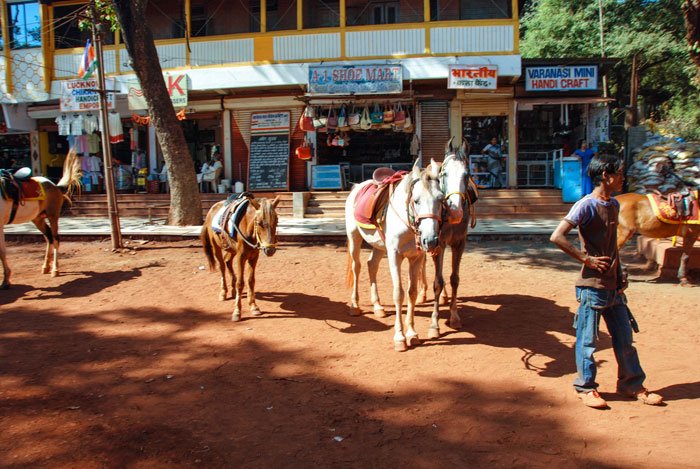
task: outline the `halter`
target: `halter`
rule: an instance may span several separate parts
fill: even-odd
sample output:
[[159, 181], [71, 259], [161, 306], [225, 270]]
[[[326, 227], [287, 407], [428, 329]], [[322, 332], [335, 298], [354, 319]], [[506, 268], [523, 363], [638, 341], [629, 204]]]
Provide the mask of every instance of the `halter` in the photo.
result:
[[[446, 194], [442, 203], [447, 207], [447, 201], [450, 196], [456, 194], [461, 197], [463, 205], [468, 205], [472, 220], [471, 227], [472, 229], [476, 224], [475, 213], [473, 201], [464, 193], [460, 191], [454, 191]], [[446, 157], [443, 162], [438, 175], [441, 190], [446, 191], [446, 181], [447, 175], [445, 169], [446, 163], [452, 159], [459, 159], [454, 151]], [[468, 168], [462, 177], [470, 176], [469, 170]], [[465, 186], [468, 186], [469, 182], [467, 179]]]
[[254, 228], [253, 228], [256, 244], [254, 244], [248, 240], [244, 234], [241, 231], [237, 224], [232, 221], [233, 227], [238, 233], [242, 240], [251, 247], [255, 249], [262, 250], [262, 249], [276, 247], [279, 243], [266, 243], [261, 240], [259, 231], [258, 227], [258, 223], [256, 223], [257, 217], [257, 210], [253, 222]]
[[436, 219], [439, 225], [442, 223], [442, 217], [431, 213], [424, 215], [412, 216], [410, 212], [417, 213], [412, 196], [412, 192], [413, 188], [420, 179], [415, 179], [410, 182], [406, 204], [406, 210], [408, 222], [402, 218], [392, 202], [394, 190], [394, 185], [390, 186], [389, 204], [392, 208], [397, 216], [414, 234], [416, 249], [420, 251], [422, 248], [420, 244], [420, 239], [418, 230], [418, 226], [421, 220], [428, 218]]

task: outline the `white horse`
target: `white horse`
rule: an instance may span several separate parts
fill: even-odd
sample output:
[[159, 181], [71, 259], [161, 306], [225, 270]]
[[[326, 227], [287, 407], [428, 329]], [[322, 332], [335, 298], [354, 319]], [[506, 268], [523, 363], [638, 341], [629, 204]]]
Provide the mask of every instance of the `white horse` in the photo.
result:
[[[49, 265], [53, 256], [53, 263], [50, 271], [53, 278], [59, 275], [58, 260], [59, 239], [58, 234], [58, 221], [64, 200], [70, 201], [70, 194], [75, 187], [79, 187], [80, 175], [80, 162], [72, 148], [66, 158], [64, 164], [62, 177], [57, 185], [42, 176], [33, 178], [43, 187], [44, 197], [40, 200], [23, 200], [18, 203], [0, 196], [0, 257], [3, 267], [3, 281], [0, 288], [7, 289], [10, 285], [11, 270], [7, 262], [4, 230], [4, 226], [8, 224], [19, 224], [32, 221], [43, 235], [47, 244], [42, 273], [49, 273]], [[49, 224], [45, 223], [48, 218]]]
[[[437, 255], [433, 257], [435, 271], [434, 292], [435, 296], [434, 305], [428, 337], [434, 339], [440, 337], [439, 322], [439, 304], [447, 304], [447, 296], [442, 271], [445, 249], [448, 244], [451, 248], [452, 260], [450, 316], [449, 325], [455, 329], [461, 328], [461, 320], [456, 307], [457, 292], [459, 284], [459, 267], [464, 250], [471, 219], [471, 227], [475, 227], [474, 207], [473, 203], [478, 195], [475, 184], [469, 191], [470, 174], [467, 156], [470, 146], [464, 140], [459, 148], [452, 148], [452, 137], [446, 145], [445, 150], [446, 156], [441, 164], [431, 160], [430, 170], [438, 177], [441, 191], [445, 193], [447, 208], [447, 223], [442, 227], [439, 238], [440, 248]], [[422, 275], [425, 284], [425, 268]]]
[[[414, 328], [414, 312], [417, 293], [417, 282], [421, 267], [425, 260], [425, 252], [433, 254], [438, 247], [444, 195], [439, 189], [437, 179], [428, 171], [421, 170], [418, 161], [414, 164], [413, 170], [405, 175], [390, 195], [385, 219], [379, 225], [380, 230], [361, 227], [356, 223], [354, 216], [355, 199], [360, 189], [374, 182], [366, 181], [354, 187], [346, 202], [345, 213], [346, 229], [348, 240], [348, 276], [352, 275], [351, 314], [360, 315], [358, 287], [358, 279], [360, 271], [360, 250], [363, 239], [373, 248], [367, 263], [371, 286], [371, 298], [374, 305], [374, 314], [378, 317], [384, 317], [385, 313], [378, 296], [376, 278], [379, 263], [385, 252], [388, 256], [393, 284], [393, 295], [396, 311], [394, 342], [396, 351], [405, 351], [409, 346], [419, 344], [420, 340]], [[409, 261], [408, 302], [404, 336], [401, 319], [401, 310], [405, 293], [401, 282], [400, 269], [404, 258]]]

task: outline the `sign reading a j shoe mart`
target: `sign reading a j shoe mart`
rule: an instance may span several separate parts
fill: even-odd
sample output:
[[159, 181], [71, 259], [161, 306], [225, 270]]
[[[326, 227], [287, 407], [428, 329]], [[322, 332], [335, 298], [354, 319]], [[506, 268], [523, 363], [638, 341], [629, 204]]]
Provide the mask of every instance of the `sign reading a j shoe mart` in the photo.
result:
[[497, 65], [470, 65], [450, 64], [448, 68], [448, 89], [497, 89], [497, 81], [498, 69]]
[[309, 66], [308, 73], [308, 92], [318, 94], [374, 94], [401, 93], [403, 84], [402, 69], [401, 64], [363, 64], [361, 65], [319, 66]]
[[[91, 79], [62, 80], [59, 104], [59, 108], [61, 113], [100, 110], [100, 96], [96, 91], [99, 87], [98, 80], [96, 77]], [[108, 109], [114, 109], [115, 105], [114, 97], [114, 93], [107, 93], [107, 103]], [[114, 89], [114, 79], [105, 79], [106, 85], [105, 85], [108, 90]]]
[[[169, 74], [164, 76], [165, 83], [174, 108], [183, 108], [187, 106], [188, 102], [188, 80], [186, 74]], [[137, 81], [128, 82], [128, 106], [130, 110], [143, 110], [148, 108], [140, 83]]]
[[596, 90], [598, 87], [598, 65], [576, 65], [574, 66], [550, 66], [526, 67], [525, 72], [525, 87], [526, 91], [558, 91], [581, 90]]

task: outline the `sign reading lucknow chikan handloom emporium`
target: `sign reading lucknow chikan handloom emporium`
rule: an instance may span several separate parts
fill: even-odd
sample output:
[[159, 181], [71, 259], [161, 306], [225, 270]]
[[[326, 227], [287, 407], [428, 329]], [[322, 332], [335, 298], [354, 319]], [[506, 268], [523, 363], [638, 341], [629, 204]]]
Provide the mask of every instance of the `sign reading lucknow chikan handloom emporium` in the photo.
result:
[[309, 66], [308, 87], [308, 92], [318, 94], [374, 94], [401, 93], [403, 81], [402, 74], [402, 66], [397, 64], [366, 64], [362, 65], [322, 66]]
[[[61, 112], [77, 112], [95, 110], [100, 110], [100, 96], [96, 91], [99, 87], [97, 78], [73, 80], [61, 80], [61, 90], [59, 107]], [[114, 109], [114, 93], [107, 93], [107, 101], [108, 109]], [[114, 79], [105, 79], [107, 89], [114, 89]]]
[[497, 89], [497, 83], [498, 67], [495, 65], [472, 65], [450, 64], [448, 70], [448, 88], [453, 89]]

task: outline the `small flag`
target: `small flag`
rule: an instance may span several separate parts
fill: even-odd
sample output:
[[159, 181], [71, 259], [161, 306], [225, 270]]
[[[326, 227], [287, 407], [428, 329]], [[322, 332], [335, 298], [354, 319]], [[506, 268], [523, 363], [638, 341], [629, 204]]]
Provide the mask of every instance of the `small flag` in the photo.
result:
[[78, 75], [83, 79], [88, 79], [97, 67], [98, 63], [95, 54], [95, 52], [90, 40], [88, 38], [85, 49], [79, 68]]

